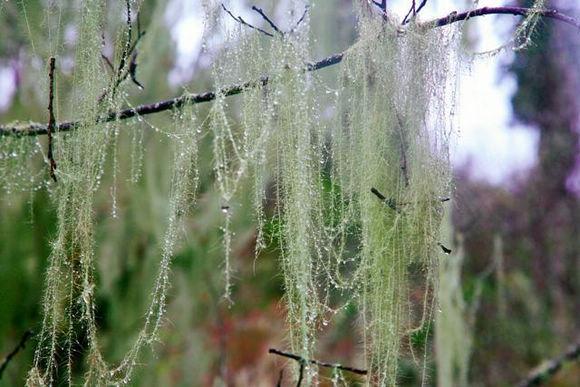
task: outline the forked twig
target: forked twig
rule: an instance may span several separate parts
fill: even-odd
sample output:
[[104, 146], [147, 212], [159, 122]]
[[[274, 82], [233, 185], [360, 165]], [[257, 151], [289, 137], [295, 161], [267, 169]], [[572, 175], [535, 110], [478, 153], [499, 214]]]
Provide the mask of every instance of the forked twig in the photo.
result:
[[145, 34], [145, 31], [141, 31], [139, 14], [137, 14], [136, 22], [137, 24], [137, 36], [134, 42], [132, 42], [133, 30], [132, 23], [133, 23], [130, 4], [130, 1], [126, 0], [126, 4], [127, 20], [126, 18], [127, 32], [127, 37], [116, 72], [110, 59], [102, 53], [101, 56], [114, 74], [112, 85], [108, 87], [98, 99], [99, 103], [103, 101], [109, 94], [114, 96], [122, 82], [128, 78], [143, 91], [144, 87], [136, 78], [137, 66], [137, 46], [139, 42]]
[[274, 37], [274, 35], [266, 31], [247, 22], [240, 16], [236, 16], [222, 3], [221, 5], [224, 11], [230, 15], [234, 20], [248, 27], [258, 31], [270, 37]]
[[416, 9], [416, 2], [417, 1], [413, 0], [412, 5], [410, 9], [403, 20], [401, 24], [403, 25], [407, 24], [410, 20], [410, 16], [413, 15], [413, 18], [421, 11], [426, 4], [428, 0], [422, 0], [422, 2]]
[[270, 348], [268, 352], [276, 355], [289, 358], [294, 360], [298, 362], [302, 365], [310, 363], [320, 367], [336, 369], [349, 372], [360, 375], [367, 375], [369, 371], [347, 366], [340, 365], [342, 364], [324, 362], [312, 359], [306, 359], [298, 355], [291, 353], [285, 352], [272, 348]]

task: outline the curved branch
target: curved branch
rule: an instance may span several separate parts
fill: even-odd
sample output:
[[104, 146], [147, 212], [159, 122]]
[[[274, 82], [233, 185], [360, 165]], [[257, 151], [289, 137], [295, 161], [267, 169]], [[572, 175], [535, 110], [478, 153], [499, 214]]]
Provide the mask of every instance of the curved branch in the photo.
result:
[[[106, 114], [97, 119], [97, 123], [108, 122], [126, 119], [141, 115], [147, 115], [178, 108], [185, 105], [207, 102], [214, 100], [216, 96], [221, 94], [228, 96], [239, 94], [248, 88], [263, 86], [269, 82], [269, 76], [263, 76], [259, 80], [231, 86], [217, 91], [209, 91], [197, 94], [187, 93], [174, 98], [160, 101]], [[514, 7], [484, 7], [460, 13], [454, 12], [444, 17], [419, 24], [424, 28], [436, 28], [477, 17], [496, 14], [503, 15], [526, 16], [533, 12], [543, 17], [556, 20], [573, 26], [580, 30], [580, 21], [555, 10], [534, 10], [530, 8]], [[0, 126], [0, 136], [34, 136], [47, 134], [47, 126], [39, 123], [30, 123], [26, 125]], [[338, 64], [343, 60], [345, 52], [334, 54], [319, 61], [307, 65], [306, 71], [315, 71]], [[78, 121], [61, 122], [56, 127], [56, 131], [63, 132], [74, 130], [84, 123]]]

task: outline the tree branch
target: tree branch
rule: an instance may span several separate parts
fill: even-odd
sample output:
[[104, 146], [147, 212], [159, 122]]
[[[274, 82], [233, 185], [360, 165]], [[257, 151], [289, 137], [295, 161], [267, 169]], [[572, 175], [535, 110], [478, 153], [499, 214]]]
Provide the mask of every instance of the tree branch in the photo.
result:
[[[136, 107], [109, 113], [100, 117], [95, 122], [100, 123], [126, 119], [141, 115], [152, 114], [177, 108], [186, 105], [213, 101], [219, 93], [227, 96], [239, 94], [248, 88], [263, 86], [269, 82], [269, 76], [264, 76], [256, 81], [249, 81], [243, 84], [231, 86], [217, 91], [209, 91], [197, 94], [187, 93], [172, 99], [164, 100], [149, 104], [140, 105]], [[444, 17], [419, 24], [424, 28], [437, 28], [476, 17], [497, 14], [509, 14], [517, 16], [526, 16], [531, 12], [535, 12], [542, 17], [557, 20], [573, 26], [580, 30], [580, 21], [554, 10], [543, 10], [537, 11], [529, 8], [513, 7], [485, 7], [461, 13], [454, 12]], [[0, 126], [0, 136], [34, 136], [47, 134], [47, 125], [36, 123], [30, 123], [26, 125]], [[332, 55], [317, 62], [307, 64], [306, 71], [316, 71], [340, 63], [344, 57], [345, 52]], [[61, 122], [55, 127], [61, 132], [71, 131], [84, 123], [77, 121]]]
[[558, 357], [545, 362], [545, 365], [529, 374], [525, 379], [518, 384], [519, 387], [528, 387], [541, 385], [556, 374], [560, 370], [564, 363], [570, 362], [575, 360], [580, 359], [580, 342], [573, 345], [563, 354]]
[[580, 30], [580, 21], [576, 19], [561, 13], [554, 9], [536, 10], [530, 8], [516, 7], [485, 7], [467, 11], [461, 13], [453, 12], [444, 17], [420, 24], [423, 28], [435, 28], [445, 26], [460, 21], [464, 21], [476, 17], [491, 15], [503, 15], [526, 16], [532, 13], [537, 13], [539, 16], [560, 21], [575, 27]]
[[[268, 352], [276, 355], [289, 358], [294, 360], [298, 362], [302, 365], [308, 363], [327, 368], [336, 369], [349, 372], [360, 375], [367, 375], [368, 371], [366, 370], [356, 368], [342, 365], [334, 363], [330, 363], [319, 361], [312, 359], [306, 359], [300, 356], [290, 353], [285, 352], [272, 348], [270, 348]], [[303, 371], [303, 366], [301, 368]]]

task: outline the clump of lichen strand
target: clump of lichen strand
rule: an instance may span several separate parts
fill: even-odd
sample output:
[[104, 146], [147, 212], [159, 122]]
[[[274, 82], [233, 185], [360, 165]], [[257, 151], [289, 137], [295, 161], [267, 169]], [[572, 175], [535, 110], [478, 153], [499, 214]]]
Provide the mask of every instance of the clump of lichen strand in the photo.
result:
[[[29, 385], [58, 383], [54, 379], [61, 362], [65, 364], [65, 375], [58, 375], [71, 385], [73, 381], [72, 371], [73, 347], [81, 334], [89, 343], [91, 369], [101, 368], [101, 362], [97, 347], [94, 314], [94, 239], [93, 198], [102, 173], [110, 131], [99, 125], [86, 124], [79, 128], [74, 135], [55, 135], [55, 154], [59, 161], [58, 174], [59, 183], [51, 193], [57, 204], [58, 229], [52, 248], [46, 280], [46, 288], [43, 301], [43, 321], [32, 370], [27, 381]], [[92, 53], [99, 52], [101, 43], [98, 32], [104, 17], [104, 4], [97, 2], [82, 6], [79, 12], [79, 48], [76, 55], [75, 94], [71, 101], [75, 110], [85, 122], [93, 122], [98, 113], [97, 98], [104, 85], [100, 76], [101, 68], [100, 58]]]
[[[276, 191], [278, 207], [277, 219], [280, 225], [281, 264], [284, 276], [285, 296], [287, 302], [290, 342], [293, 351], [308, 359], [312, 355], [316, 341], [316, 329], [322, 316], [323, 295], [325, 283], [318, 278], [322, 271], [324, 244], [322, 233], [324, 229], [321, 216], [322, 192], [321, 170], [324, 163], [323, 138], [318, 122], [318, 109], [313, 91], [309, 86], [309, 77], [305, 70], [304, 58], [305, 42], [297, 39], [283, 42], [274, 49], [275, 60], [273, 68], [279, 76], [274, 79], [270, 90], [276, 123], [275, 141], [276, 173]], [[307, 382], [311, 377], [313, 372], [306, 372]]]
[[[260, 80], [268, 73], [268, 83], [264, 88], [247, 87], [242, 95], [227, 100], [219, 94], [212, 110], [211, 125], [214, 135], [214, 156], [218, 187], [223, 201], [226, 298], [230, 296], [229, 287], [230, 270], [229, 257], [231, 238], [229, 227], [229, 218], [236, 207], [232, 201], [234, 195], [240, 188], [253, 189], [258, 232], [257, 250], [263, 247], [262, 228], [264, 224], [262, 205], [265, 198], [265, 184], [269, 176], [275, 182], [277, 210], [273, 222], [277, 224], [275, 235], [279, 242], [288, 311], [289, 341], [293, 351], [310, 358], [315, 345], [315, 332], [320, 316], [319, 285], [316, 281], [316, 273], [320, 272], [321, 240], [320, 212], [321, 204], [322, 133], [318, 124], [316, 100], [309, 74], [305, 71], [308, 48], [308, 31], [304, 24], [299, 31], [269, 39], [237, 27], [228, 37], [229, 45], [216, 62], [213, 71], [217, 89], [248, 80]], [[232, 112], [239, 106], [237, 117]], [[310, 371], [306, 377], [310, 381]]]
[[[263, 201], [264, 164], [270, 165], [276, 188], [277, 214], [275, 218], [279, 240], [289, 327], [289, 341], [293, 352], [309, 359], [315, 349], [317, 332], [329, 311], [336, 313], [328, 304], [328, 295], [337, 290], [347, 302], [358, 295], [362, 305], [367, 363], [374, 376], [369, 381], [385, 384], [395, 384], [400, 341], [412, 328], [414, 321], [427, 321], [430, 315], [436, 269], [434, 256], [442, 214], [441, 198], [446, 197], [450, 188], [447, 141], [450, 129], [448, 117], [454, 89], [453, 76], [458, 37], [456, 31], [422, 31], [414, 25], [403, 33], [381, 20], [361, 14], [360, 41], [347, 53], [340, 77], [341, 89], [336, 101], [338, 110], [335, 125], [326, 129], [319, 115], [317, 75], [305, 71], [308, 48], [307, 30], [301, 34], [276, 37], [263, 43], [238, 29], [231, 39], [232, 45], [217, 63], [213, 73], [218, 87], [269, 74], [268, 85], [258, 91], [249, 87], [238, 99], [240, 105], [219, 95], [212, 112], [217, 177], [227, 219], [233, 194], [239, 189], [244, 175], [249, 174], [255, 183], [257, 214]], [[409, 313], [410, 269], [413, 264], [424, 274], [426, 296], [417, 318]], [[370, 193], [373, 186], [389, 198], [386, 203]], [[230, 238], [226, 226], [224, 240], [227, 261]], [[231, 111], [240, 106], [237, 128]], [[344, 246], [359, 240], [358, 252]], [[305, 374], [309, 383], [313, 380], [315, 369]]]
[[[106, 12], [106, 2], [83, 3], [78, 12], [78, 45], [75, 58], [74, 90], [68, 108], [82, 124], [72, 132], [53, 134], [55, 157], [58, 161], [57, 182], [51, 189], [51, 195], [56, 205], [58, 227], [52, 246], [42, 303], [43, 319], [33, 364], [28, 376], [27, 385], [77, 384], [75, 368], [84, 370], [83, 383], [90, 385], [124, 384], [129, 382], [140, 352], [144, 345], [154, 343], [164, 314], [169, 280], [170, 261], [178, 240], [181, 219], [192, 205], [197, 182], [197, 129], [194, 109], [186, 107], [175, 113], [165, 134], [174, 146], [173, 172], [170, 187], [167, 223], [157, 278], [152, 292], [150, 306], [145, 315], [145, 322], [132, 347], [117, 366], [107, 364], [100, 350], [95, 312], [96, 283], [95, 278], [95, 201], [106, 169], [108, 155], [116, 152], [119, 122], [97, 123], [97, 118], [109, 111], [119, 110], [123, 95], [121, 87], [114, 93], [103, 94], [109, 85], [102, 75], [104, 70], [101, 54], [101, 34]], [[80, 358], [78, 352], [83, 351], [84, 364], [72, 364]], [[113, 169], [118, 168], [113, 154]], [[133, 124], [140, 125], [138, 118]], [[122, 39], [127, 34], [119, 34]]]
[[[370, 383], [381, 385], [395, 385], [397, 380], [397, 368], [402, 338], [411, 332], [414, 320], [428, 321], [433, 299], [426, 299], [419, 318], [410, 312], [410, 270], [418, 267], [425, 280], [425, 297], [431, 297], [436, 263], [436, 250], [442, 214], [441, 199], [450, 193], [450, 169], [448, 152], [449, 114], [454, 88], [448, 77], [453, 77], [458, 37], [455, 29], [423, 31], [413, 24], [401, 32], [398, 26], [387, 24], [361, 11], [359, 15], [360, 41], [347, 53], [341, 76], [343, 84], [338, 118], [341, 128], [333, 133], [335, 176], [343, 190], [342, 194], [351, 207], [352, 221], [360, 223], [360, 279], [363, 283], [360, 295], [363, 317], [366, 363], [372, 374]], [[371, 192], [372, 187], [385, 196], [384, 201]]]
[[[266, 148], [272, 132], [270, 121], [271, 109], [261, 88], [249, 85], [240, 96], [227, 97], [221, 93], [217, 95], [210, 114], [210, 127], [213, 134], [213, 149], [217, 188], [221, 197], [221, 206], [224, 219], [222, 230], [224, 243], [224, 279], [225, 285], [224, 298], [231, 303], [231, 276], [233, 269], [230, 263], [231, 243], [233, 233], [230, 226], [232, 216], [238, 208], [236, 201], [237, 194], [254, 187], [257, 223], [263, 224], [261, 207], [264, 195], [263, 178], [265, 171]], [[249, 33], [238, 26], [232, 30], [225, 30], [227, 49], [220, 54], [214, 63], [213, 70], [214, 83], [217, 90], [222, 90], [234, 84], [239, 84], [249, 80], [257, 80], [268, 71], [266, 56], [267, 52], [259, 36]]]

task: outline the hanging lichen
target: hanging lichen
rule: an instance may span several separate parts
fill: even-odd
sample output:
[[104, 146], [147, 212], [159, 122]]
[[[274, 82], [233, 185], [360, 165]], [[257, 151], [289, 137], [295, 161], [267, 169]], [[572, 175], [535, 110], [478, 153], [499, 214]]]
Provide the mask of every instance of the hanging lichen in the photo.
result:
[[[359, 12], [360, 41], [347, 53], [341, 77], [343, 82], [341, 108], [338, 119], [342, 128], [334, 133], [335, 175], [342, 187], [344, 200], [350, 203], [353, 221], [360, 224], [360, 267], [362, 284], [360, 298], [363, 310], [363, 323], [368, 367], [374, 375], [370, 382], [382, 385], [396, 385], [401, 339], [412, 330], [413, 321], [428, 321], [433, 299], [435, 256], [442, 213], [442, 202], [450, 190], [449, 174], [448, 138], [450, 129], [448, 115], [453, 95], [449, 88], [455, 68], [453, 62], [457, 48], [458, 34], [456, 30], [424, 30], [413, 24], [403, 30], [397, 24], [388, 24], [363, 8]], [[425, 278], [425, 307], [420, 318], [409, 313], [410, 269], [419, 267]]]
[[128, 383], [142, 345], [154, 343], [164, 313], [169, 280], [169, 266], [178, 238], [180, 221], [194, 202], [192, 195], [195, 191], [197, 183], [196, 157], [197, 153], [197, 131], [194, 112], [189, 107], [175, 113], [173, 121], [174, 130], [165, 133], [175, 146], [174, 170], [170, 188], [168, 221], [157, 278], [144, 325], [133, 346], [118, 366], [111, 368], [106, 364], [99, 347], [97, 325], [95, 318], [95, 291], [94, 200], [103, 176], [109, 147], [113, 149], [113, 176], [116, 176], [116, 151], [118, 130], [116, 121], [104, 124], [94, 124], [104, 112], [119, 110], [122, 93], [117, 90], [119, 83], [115, 78], [108, 86], [101, 75], [103, 63], [100, 53], [105, 4], [97, 1], [82, 5], [79, 11], [79, 32], [74, 89], [71, 104], [81, 123], [73, 133], [55, 133], [55, 156], [58, 160], [58, 183], [54, 185], [52, 194], [57, 205], [58, 229], [49, 260], [43, 309], [44, 317], [34, 361], [27, 383], [31, 385], [74, 384], [73, 363], [79, 342], [86, 343], [85, 384], [105, 384]]
[[[269, 233], [277, 239], [285, 294], [289, 344], [295, 354], [309, 360], [315, 352], [318, 332], [344, 305], [357, 304], [369, 385], [396, 385], [402, 345], [415, 332], [424, 331], [432, 319], [439, 273], [457, 281], [459, 262], [451, 261], [438, 273], [439, 234], [444, 203], [452, 191], [448, 144], [453, 131], [456, 83], [460, 61], [461, 27], [429, 28], [414, 18], [403, 26], [391, 15], [384, 16], [371, 2], [354, 1], [358, 23], [358, 40], [342, 57], [331, 120], [323, 120], [323, 83], [311, 67], [311, 40], [308, 13], [288, 28], [259, 32], [215, 2], [203, 1], [209, 31], [223, 34], [213, 43], [224, 44], [213, 64], [212, 75], [216, 92], [207, 120], [213, 143], [213, 167], [223, 220], [225, 299], [233, 302], [232, 217], [240, 206], [235, 197], [243, 191], [252, 193], [257, 227], [256, 255], [266, 244], [264, 204], [267, 184], [273, 185], [276, 206]], [[182, 222], [195, 200], [198, 176], [197, 167], [198, 139], [203, 126], [187, 98], [181, 100], [163, 128], [154, 126], [139, 116], [122, 128], [132, 132], [130, 180], [137, 184], [143, 170], [143, 126], [152, 126], [173, 148], [164, 238], [160, 244], [159, 268], [142, 325], [131, 348], [116, 366], [108, 365], [100, 351], [95, 313], [95, 197], [110, 163], [112, 216], [117, 217], [120, 124], [113, 113], [128, 104], [121, 73], [113, 71], [112, 80], [102, 76], [105, 66], [101, 53], [107, 19], [105, 0], [79, 4], [73, 90], [71, 101], [59, 102], [79, 120], [73, 131], [53, 133], [58, 183], [50, 184], [26, 173], [32, 155], [41, 153], [44, 145], [36, 138], [2, 138], [0, 145], [0, 180], [4, 191], [49, 189], [57, 209], [58, 227], [52, 248], [43, 303], [43, 320], [32, 370], [27, 381], [29, 385], [75, 384], [73, 372], [75, 352], [85, 352], [84, 383], [90, 385], [129, 383], [142, 348], [156, 341], [165, 314], [170, 278], [170, 264], [178, 246]], [[511, 47], [517, 49], [528, 45], [545, 0], [538, 0], [517, 30]], [[130, 23], [117, 29], [113, 62], [121, 69], [128, 64], [133, 31]], [[442, 308], [454, 309], [447, 320], [439, 319], [437, 323], [463, 327], [457, 317], [464, 305], [455, 305], [456, 288], [442, 287]], [[62, 30], [50, 26], [50, 55], [57, 56], [61, 50]], [[285, 5], [290, 16], [301, 15], [307, 4], [294, 0]], [[317, 369], [307, 363], [304, 384], [317, 384]], [[124, 3], [127, 19], [140, 4], [130, 1]], [[409, 300], [415, 287], [423, 294], [422, 302]], [[457, 380], [467, 381], [465, 362]], [[343, 376], [334, 369], [333, 379], [337, 384]], [[46, 12], [54, 17], [55, 8]]]
[[[275, 179], [277, 210], [276, 221], [278, 225], [277, 235], [281, 249], [281, 265], [284, 274], [290, 332], [290, 343], [296, 352], [310, 357], [314, 348], [315, 329], [319, 316], [318, 288], [315, 282], [316, 262], [319, 256], [321, 228], [317, 214], [320, 204], [321, 135], [316, 124], [317, 109], [305, 62], [308, 51], [308, 31], [304, 27], [300, 32], [274, 37], [264, 42], [264, 37], [249, 34], [238, 26], [230, 35], [228, 48], [214, 65], [214, 76], [218, 88], [252, 79], [262, 81], [264, 74], [271, 74], [268, 85], [260, 90], [249, 84], [241, 97], [240, 126], [237, 131], [226, 111], [229, 103], [223, 96], [218, 96], [212, 111], [212, 124], [214, 135], [214, 154], [218, 186], [222, 197], [225, 219], [224, 236], [226, 260], [226, 297], [229, 297], [229, 256], [231, 237], [228, 226], [233, 204], [229, 201], [242, 182], [242, 178], [248, 173], [253, 184], [255, 209], [258, 226], [257, 250], [265, 244], [261, 236], [263, 221], [262, 203], [265, 198], [265, 180], [268, 173]], [[266, 171], [266, 165], [271, 165], [273, 170]]]

